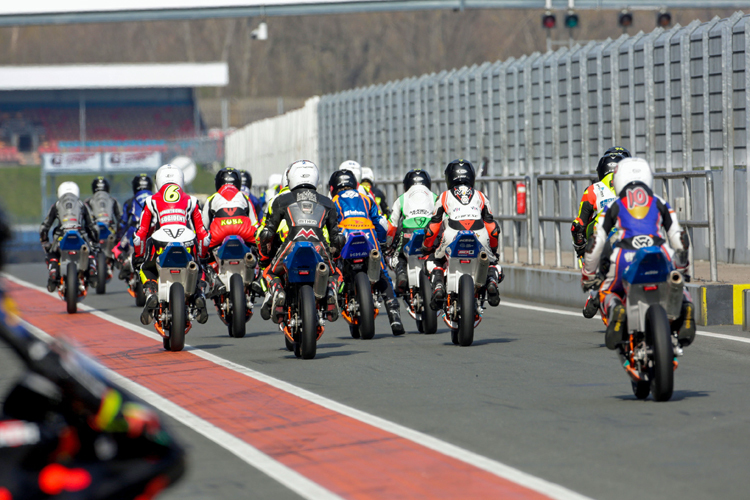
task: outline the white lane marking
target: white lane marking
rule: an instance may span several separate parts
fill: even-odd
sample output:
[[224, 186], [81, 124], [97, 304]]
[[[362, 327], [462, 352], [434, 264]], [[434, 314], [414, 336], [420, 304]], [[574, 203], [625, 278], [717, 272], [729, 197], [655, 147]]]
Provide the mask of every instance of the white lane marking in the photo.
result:
[[[530, 310], [555, 314], [573, 316], [583, 320], [586, 320], [581, 313], [557, 309], [535, 306], [524, 304], [504, 301], [499, 305], [514, 308]], [[729, 340], [744, 343], [750, 343], [750, 338], [740, 337], [731, 335], [702, 331], [696, 331], [698, 335], [726, 340]]]
[[[591, 500], [590, 498], [562, 486], [532, 475], [502, 463], [464, 449], [423, 433], [354, 408], [342, 404], [291, 384], [193, 347], [186, 345], [185, 349], [206, 360], [326, 408], [411, 441], [445, 455], [459, 460], [500, 477], [558, 500]], [[86, 306], [85, 309], [100, 318], [119, 325], [141, 335], [161, 341], [161, 337], [155, 333]], [[47, 290], [10, 275], [2, 274], [8, 279], [20, 285], [50, 294]], [[152, 399], [149, 403], [161, 409], [161, 402], [153, 403], [158, 399]], [[159, 398], [183, 411], [180, 407], [154, 394], [155, 398]], [[222, 441], [217, 441], [214, 437], [204, 434], [208, 438], [222, 445]], [[209, 426], [213, 425], [192, 415], [197, 419]], [[285, 484], [281, 479], [276, 479]], [[147, 389], [142, 390], [152, 392]]]
[[[303, 498], [310, 500], [343, 500], [343, 498], [333, 493], [279, 462], [242, 440], [188, 411], [167, 399], [121, 375], [103, 366], [94, 360], [97, 367], [103, 371], [108, 378], [130, 392], [189, 428], [209, 439], [247, 463], [296, 493]], [[44, 337], [52, 338], [46, 332], [23, 320], [25, 327]]]

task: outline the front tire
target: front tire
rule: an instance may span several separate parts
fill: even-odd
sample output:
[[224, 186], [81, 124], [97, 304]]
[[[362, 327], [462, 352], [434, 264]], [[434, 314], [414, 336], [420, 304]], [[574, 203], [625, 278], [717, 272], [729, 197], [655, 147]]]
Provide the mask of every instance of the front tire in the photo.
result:
[[422, 321], [422, 326], [425, 334], [434, 334], [437, 330], [437, 311], [433, 310], [429, 305], [432, 299], [432, 287], [429, 279], [424, 271], [420, 270], [419, 279], [419, 292], [422, 300], [423, 308], [421, 313]]
[[633, 392], [636, 398], [642, 400], [647, 398], [649, 394], [650, 390], [650, 386], [649, 382], [643, 381], [638, 382], [634, 381], [631, 381], [632, 387]]
[[230, 332], [232, 337], [236, 338], [240, 338], [244, 337], [246, 332], [245, 324], [247, 306], [246, 302], [243, 278], [238, 274], [233, 274], [230, 279], [230, 293], [231, 311]]
[[299, 302], [301, 323], [300, 332], [300, 338], [298, 343], [300, 356], [304, 359], [311, 359], [315, 357], [316, 353], [317, 332], [318, 322], [316, 303], [315, 296], [312, 287], [308, 285], [303, 285], [299, 292]]
[[368, 340], [374, 338], [375, 328], [375, 317], [372, 287], [368, 277], [363, 271], [356, 274], [354, 279], [355, 297], [359, 305], [359, 313], [358, 326], [360, 335], [363, 340]]
[[646, 328], [647, 338], [650, 338], [653, 348], [653, 364], [651, 386], [651, 394], [656, 401], [667, 401], [672, 397], [674, 373], [673, 363], [674, 353], [671, 338], [670, 326], [666, 312], [660, 304], [652, 304], [646, 314]]
[[96, 257], [96, 265], [98, 276], [98, 280], [96, 288], [96, 293], [101, 295], [106, 293], [106, 282], [108, 274], [107, 261], [107, 255], [103, 252], [99, 252]]
[[467, 274], [463, 274], [459, 280], [458, 293], [458, 306], [459, 310], [458, 327], [458, 341], [460, 346], [469, 346], [473, 343], [474, 333], [475, 304], [474, 287], [473, 278]]
[[171, 314], [171, 319], [169, 345], [171, 351], [180, 351], [184, 348], [185, 340], [186, 318], [186, 306], [184, 289], [182, 283], [173, 283], [170, 288], [169, 293], [169, 310]]
[[65, 295], [67, 311], [68, 314], [75, 314], [77, 311], [78, 287], [78, 274], [77, 265], [72, 262], [67, 263], [65, 286]]

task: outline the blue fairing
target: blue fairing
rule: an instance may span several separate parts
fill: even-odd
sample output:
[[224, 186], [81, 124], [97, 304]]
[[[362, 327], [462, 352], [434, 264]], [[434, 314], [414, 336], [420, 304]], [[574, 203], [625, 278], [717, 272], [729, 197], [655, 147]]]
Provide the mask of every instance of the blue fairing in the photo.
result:
[[341, 258], [346, 259], [363, 259], [369, 257], [370, 251], [376, 247], [370, 240], [367, 233], [360, 231], [352, 231], [347, 233], [347, 240], [341, 252]]
[[97, 222], [97, 226], [99, 233], [99, 241], [106, 240], [111, 233], [110, 229], [109, 228], [106, 224], [101, 222]]
[[424, 229], [418, 229], [412, 233], [410, 240], [404, 245], [404, 254], [409, 255], [421, 255], [421, 248], [423, 244], [424, 238]]
[[640, 249], [636, 252], [632, 262], [628, 265], [623, 274], [623, 280], [631, 284], [650, 283], [657, 283], [667, 281], [670, 272], [673, 270], [673, 266], [660, 247], [647, 247]]
[[292, 283], [313, 283], [315, 277], [316, 267], [319, 262], [323, 262], [322, 256], [317, 251], [314, 245], [309, 242], [297, 242], [289, 254], [284, 259], [283, 263], [287, 273], [287, 280]]
[[85, 242], [82, 236], [78, 230], [68, 230], [63, 236], [60, 242], [60, 250], [65, 251], [79, 251]]
[[163, 268], [182, 268], [187, 267], [188, 263], [192, 260], [192, 257], [185, 247], [179, 243], [173, 242], [167, 244], [158, 257], [159, 266]]
[[455, 239], [449, 246], [449, 255], [453, 258], [474, 258], [478, 257], [479, 253], [482, 249], [481, 245], [473, 231], [463, 230], [465, 231], [459, 231]]
[[235, 235], [231, 235], [224, 239], [222, 244], [217, 251], [217, 257], [221, 260], [242, 260], [249, 251], [249, 249], [241, 238]]

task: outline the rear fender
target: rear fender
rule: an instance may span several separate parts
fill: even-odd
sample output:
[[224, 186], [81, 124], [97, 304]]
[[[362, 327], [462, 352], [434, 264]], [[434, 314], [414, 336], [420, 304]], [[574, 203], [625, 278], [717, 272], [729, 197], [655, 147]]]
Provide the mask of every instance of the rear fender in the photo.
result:
[[317, 251], [314, 245], [309, 242], [297, 242], [289, 253], [284, 259], [283, 266], [286, 271], [287, 279], [290, 283], [297, 283], [304, 284], [308, 283], [312, 284], [314, 280], [316, 268], [319, 262], [323, 262], [323, 258]]

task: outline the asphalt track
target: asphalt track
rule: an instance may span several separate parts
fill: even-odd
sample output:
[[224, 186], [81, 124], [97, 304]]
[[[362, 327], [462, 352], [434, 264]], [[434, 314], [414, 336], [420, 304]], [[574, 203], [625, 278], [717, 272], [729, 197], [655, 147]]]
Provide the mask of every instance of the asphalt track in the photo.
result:
[[[710, 328], [688, 349], [675, 374], [675, 392], [671, 402], [637, 401], [632, 395], [629, 382], [615, 355], [604, 348], [601, 323], [564, 310], [538, 305], [505, 305], [487, 312], [470, 348], [452, 346], [446, 327], [431, 336], [417, 334], [413, 321], [406, 317], [407, 335], [394, 339], [384, 318], [378, 318], [376, 338], [371, 341], [352, 340], [343, 320], [328, 326], [313, 361], [298, 360], [284, 348], [283, 337], [273, 325], [254, 316], [244, 339], [231, 339], [216, 316], [191, 330], [186, 340], [196, 351], [165, 353], [152, 328], [140, 329], [138, 310], [122, 284], [111, 281], [106, 296], [89, 295], [83, 303], [99, 311], [66, 315], [63, 301], [9, 282], [27, 321], [52, 335], [61, 332], [86, 347], [104, 366], [153, 391], [167, 413], [179, 416], [181, 412], [198, 419], [167, 420], [190, 453], [190, 473], [161, 499], [310, 498], [574, 498], [623, 499], [638, 495], [664, 499], [747, 498], [746, 472], [750, 457], [750, 338], [736, 327]], [[8, 266], [8, 274], [42, 287], [46, 279], [43, 264]], [[6, 386], [18, 370], [0, 348], [0, 384]], [[238, 457], [256, 456], [253, 467]], [[125, 328], [117, 319], [138, 327]]]

